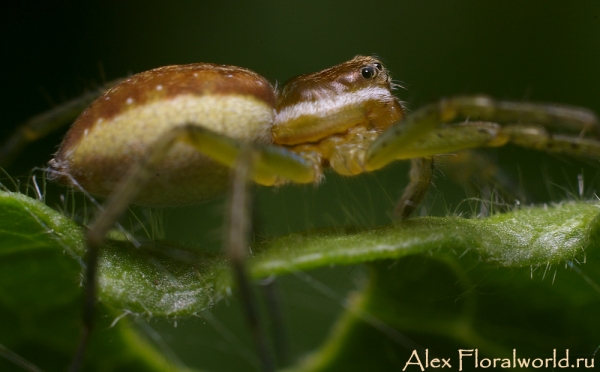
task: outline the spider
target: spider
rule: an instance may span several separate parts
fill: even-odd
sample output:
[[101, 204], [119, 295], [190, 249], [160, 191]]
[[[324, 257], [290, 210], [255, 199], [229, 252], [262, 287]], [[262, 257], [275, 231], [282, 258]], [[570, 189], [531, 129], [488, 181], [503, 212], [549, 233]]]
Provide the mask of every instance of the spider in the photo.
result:
[[67, 185], [76, 185], [92, 194], [108, 197], [104, 210], [98, 213], [87, 234], [87, 271], [85, 277], [86, 300], [83, 333], [71, 371], [80, 369], [90, 331], [95, 299], [98, 252], [108, 231], [131, 203], [154, 206], [198, 203], [225, 193], [231, 186], [230, 237], [228, 251], [265, 371], [273, 370], [255, 312], [244, 264], [248, 224], [246, 180], [269, 186], [287, 183], [320, 183], [326, 168], [347, 176], [377, 170], [396, 160], [411, 159], [410, 181], [396, 207], [396, 214], [402, 219], [409, 217], [422, 200], [432, 179], [435, 155], [480, 147], [497, 147], [510, 143], [566, 155], [600, 158], [600, 128], [594, 114], [584, 109], [555, 105], [497, 101], [485, 96], [456, 97], [428, 105], [407, 116], [403, 103], [392, 93], [396, 87], [386, 67], [375, 57], [357, 56], [351, 60], [319, 72], [299, 76], [288, 81], [279, 91], [260, 75], [245, 68], [205, 63], [161, 67], [134, 75], [111, 88], [85, 109], [69, 130], [50, 164], [52, 179]]

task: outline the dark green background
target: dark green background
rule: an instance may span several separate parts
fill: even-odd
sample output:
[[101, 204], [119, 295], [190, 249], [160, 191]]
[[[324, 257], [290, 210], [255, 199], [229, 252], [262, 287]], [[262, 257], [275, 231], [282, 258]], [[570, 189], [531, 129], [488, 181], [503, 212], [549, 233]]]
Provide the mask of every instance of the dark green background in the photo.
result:
[[[377, 54], [406, 89], [396, 93], [412, 109], [445, 96], [470, 93], [485, 93], [501, 99], [557, 102], [589, 108], [600, 113], [600, 1], [357, 1], [124, 1], [118, 2], [38, 1], [8, 1], [2, 11], [2, 103], [4, 118], [0, 133], [3, 139], [16, 124], [78, 94], [95, 83], [163, 65], [207, 61], [248, 67], [280, 83], [295, 75], [325, 68], [360, 54]], [[381, 224], [389, 221], [389, 214], [406, 181], [406, 164], [398, 164], [385, 171], [348, 180], [330, 174], [319, 190], [310, 186], [258, 191], [257, 230], [262, 236], [272, 236], [313, 227], [346, 224]], [[510, 147], [489, 152], [536, 202], [563, 199], [576, 191], [576, 175], [584, 169], [587, 191], [591, 195], [597, 168], [593, 162], [583, 162]], [[165, 211], [167, 237], [218, 249], [222, 211], [220, 200], [206, 206]], [[322, 299], [300, 280], [297, 288], [286, 290], [287, 306], [312, 315], [292, 330], [294, 349], [298, 356], [326, 330], [325, 325], [340, 308], [338, 299]], [[239, 358], [244, 366], [243, 352], [210, 334], [212, 326], [179, 337], [179, 343], [190, 349], [190, 354], [181, 356], [189, 363], [226, 369]], [[436, 187], [429, 197], [439, 215], [452, 211], [465, 194], [461, 187], [447, 183], [443, 171], [437, 173]], [[10, 173], [18, 175], [47, 161], [62, 137], [59, 133], [29, 148]], [[353, 281], [360, 271], [344, 269], [336, 273], [322, 272], [319, 276], [336, 276], [342, 283], [332, 287], [340, 294], [356, 285]], [[214, 361], [204, 361], [202, 354], [218, 354], [213, 349], [225, 352]], [[239, 314], [224, 303], [218, 310]], [[243, 328], [241, 321], [228, 327]], [[179, 322], [178, 330], [187, 328]]]

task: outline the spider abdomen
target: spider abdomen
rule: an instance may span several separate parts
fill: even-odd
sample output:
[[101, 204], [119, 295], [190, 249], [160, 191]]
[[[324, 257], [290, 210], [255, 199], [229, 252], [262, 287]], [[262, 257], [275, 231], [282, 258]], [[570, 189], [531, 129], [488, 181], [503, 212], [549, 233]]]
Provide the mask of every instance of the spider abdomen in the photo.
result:
[[[56, 171], [54, 177], [64, 183], [71, 184], [71, 176], [79, 185], [92, 194], [104, 196], [109, 195], [133, 164], [140, 162], [148, 153], [155, 142], [175, 127], [190, 124], [204, 127], [237, 140], [264, 143], [270, 143], [275, 103], [275, 91], [269, 82], [261, 76], [245, 68], [202, 63], [187, 65], [162, 67], [135, 75], [117, 85], [100, 97], [80, 115], [67, 134], [59, 150], [49, 165]], [[228, 173], [227, 168], [212, 161], [185, 143], [176, 143], [154, 171], [152, 179], [136, 198], [136, 203], [147, 205], [171, 205], [197, 203], [221, 194], [226, 188]]]

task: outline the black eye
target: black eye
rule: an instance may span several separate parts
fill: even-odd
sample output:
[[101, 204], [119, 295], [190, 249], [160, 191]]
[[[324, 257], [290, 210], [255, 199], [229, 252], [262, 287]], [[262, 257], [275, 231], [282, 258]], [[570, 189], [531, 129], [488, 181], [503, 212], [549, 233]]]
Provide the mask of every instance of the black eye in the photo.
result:
[[371, 78], [375, 75], [375, 71], [373, 67], [369, 66], [361, 68], [361, 72], [362, 76], [366, 79], [370, 79]]
[[383, 67], [381, 63], [374, 63], [374, 66], [380, 71], [382, 71]]

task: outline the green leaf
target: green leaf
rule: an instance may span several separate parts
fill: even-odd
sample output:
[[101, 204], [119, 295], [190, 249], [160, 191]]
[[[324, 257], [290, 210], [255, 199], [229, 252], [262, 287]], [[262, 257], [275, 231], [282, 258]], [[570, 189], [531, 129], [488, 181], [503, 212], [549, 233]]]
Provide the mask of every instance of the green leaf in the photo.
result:
[[338, 229], [328, 229], [290, 235], [262, 244], [260, 250], [268, 253], [258, 255], [252, 264], [257, 276], [264, 276], [296, 270], [304, 270], [334, 264], [353, 264], [383, 259], [398, 258], [415, 253], [432, 251], [442, 253], [454, 250], [458, 252], [472, 251], [486, 261], [509, 267], [552, 264], [570, 259], [579, 254], [587, 247], [598, 245], [598, 217], [600, 210], [599, 204], [575, 203], [565, 203], [549, 207], [527, 208], [482, 219], [468, 219], [457, 217], [429, 217], [413, 219], [389, 226], [366, 230]]
[[[83, 252], [83, 235], [80, 228], [69, 219], [49, 208], [42, 203], [17, 193], [0, 192], [0, 345], [45, 370], [65, 371], [70, 362], [78, 341], [83, 300], [80, 286], [81, 261], [80, 256]], [[163, 371], [166, 362], [164, 357], [133, 329], [128, 319], [122, 319], [114, 325], [110, 325], [119, 314], [112, 309], [101, 307], [96, 318], [96, 327], [91, 340], [85, 371]], [[22, 371], [22, 369], [0, 357], [0, 371]]]
[[[370, 265], [370, 278], [365, 288], [350, 299], [345, 313], [337, 323], [329, 338], [321, 348], [294, 370], [301, 371], [381, 371], [426, 368], [426, 348], [429, 359], [446, 358], [456, 370], [461, 362], [459, 349], [476, 350], [482, 364], [499, 357], [497, 368], [503, 362], [519, 369], [519, 359], [523, 362], [537, 358], [552, 358], [555, 349], [558, 360], [570, 353], [569, 365], [576, 365], [575, 357], [583, 357], [590, 366], [600, 343], [600, 324], [596, 321], [600, 306], [600, 262], [599, 217], [597, 204], [567, 203], [549, 207], [529, 208], [484, 219], [472, 220], [456, 218], [427, 218], [411, 220], [396, 226], [341, 236], [323, 234], [321, 243], [332, 243], [327, 255], [337, 248], [344, 249], [348, 261], [380, 259], [384, 251], [392, 257], [412, 254], [416, 250], [429, 251], [427, 255], [412, 256], [399, 260], [379, 260]], [[297, 235], [278, 240], [277, 245], [293, 251], [316, 238]], [[315, 250], [312, 262], [306, 262], [306, 256], [300, 253], [295, 264], [305, 268], [322, 259]], [[474, 357], [463, 357], [462, 370], [477, 370]], [[280, 267], [290, 267], [280, 259]], [[419, 356], [418, 365], [413, 353]]]
[[[513, 348], [538, 343], [540, 352], [552, 342], [540, 342], [543, 332], [529, 327], [548, 304], [570, 316], [557, 316], [557, 327], [566, 331], [553, 334], [556, 339], [584, 333], [580, 342], [565, 345], [589, 348], [599, 330], [574, 316], [574, 310], [565, 309], [565, 304], [593, 308], [592, 304], [598, 304], [598, 288], [588, 284], [586, 293], [572, 289], [582, 285], [582, 275], [576, 274], [576, 259], [593, 258], [599, 244], [598, 204], [579, 202], [519, 210], [483, 219], [445, 218], [420, 218], [374, 229], [323, 229], [288, 235], [256, 244], [249, 264], [253, 276], [257, 278], [336, 265], [371, 263], [370, 279], [365, 288], [351, 299], [348, 311], [343, 315], [323, 348], [299, 368], [306, 370], [364, 370], [369, 366], [385, 369], [396, 368], [407, 360], [414, 345], [420, 344], [442, 353], [452, 353], [461, 348], [480, 348], [485, 355], [507, 355]], [[39, 202], [18, 194], [2, 193], [0, 197], [1, 212], [0, 245], [0, 299], [3, 321], [0, 326], [0, 343], [46, 369], [57, 369], [49, 366], [66, 365], [77, 340], [81, 297], [79, 286], [83, 240], [80, 230], [68, 219]], [[144, 242], [139, 250], [125, 242], [112, 241], [101, 253], [100, 300], [106, 305], [101, 312], [89, 361], [99, 369], [117, 370], [130, 363], [143, 363], [145, 369], [159, 368], [161, 358], [122, 319], [112, 328], [108, 325], [123, 312], [168, 318], [195, 314], [209, 307], [232, 290], [232, 282], [225, 260], [221, 255], [161, 242]], [[501, 307], [514, 312], [515, 304], [523, 304], [522, 318], [514, 322], [495, 310]], [[595, 260], [588, 275], [598, 278]], [[42, 357], [29, 351], [43, 347]], [[572, 283], [564, 279], [567, 274], [573, 276]], [[536, 291], [535, 302], [530, 291]], [[57, 353], [60, 357], [49, 361]]]
[[[356, 371], [369, 370], [386, 371], [395, 370], [420, 371], [417, 359], [411, 353], [416, 352], [424, 368], [426, 363], [425, 348], [430, 361], [434, 358], [448, 358], [453, 369], [459, 370], [459, 349], [476, 351], [481, 364], [497, 358], [508, 358], [512, 369], [519, 369], [519, 365], [513, 366], [513, 349], [517, 359], [553, 358], [554, 349], [559, 359], [565, 358], [568, 349], [570, 357], [569, 366], [575, 364], [578, 357], [586, 358], [589, 367], [599, 346], [600, 325], [597, 321], [600, 293], [598, 285], [588, 285], [585, 278], [600, 277], [599, 256], [596, 251], [594, 257], [588, 257], [588, 264], [574, 270], [572, 264], [546, 267], [532, 275], [530, 268], [508, 269], [498, 270], [497, 266], [479, 262], [473, 257], [434, 257], [412, 256], [399, 261], [381, 261], [370, 265], [370, 281], [364, 290], [352, 297], [346, 312], [336, 325], [324, 346], [296, 370], [314, 372], [351, 370]], [[480, 370], [473, 356], [462, 358], [462, 371]], [[501, 369], [499, 361], [495, 370]]]
[[[324, 229], [289, 235], [258, 244], [254, 249], [255, 255], [249, 262], [254, 278], [263, 278], [272, 275], [335, 265], [346, 265], [402, 257], [412, 254], [434, 250], [444, 253], [453, 250], [460, 252], [471, 250], [485, 260], [507, 266], [525, 266], [557, 263], [572, 258], [593, 242], [597, 234], [595, 219], [600, 210], [597, 204], [576, 203], [559, 205], [548, 208], [529, 208], [484, 219], [467, 219], [456, 217], [438, 218], [432, 217], [410, 220], [395, 225], [367, 230], [343, 229]], [[231, 282], [224, 259], [219, 255], [164, 243], [147, 243], [136, 249], [123, 242], [113, 242], [102, 254], [100, 287], [102, 300], [114, 306], [136, 313], [170, 317], [194, 314], [208, 307], [231, 291]]]
[[370, 265], [370, 279], [365, 288], [350, 299], [346, 312], [336, 325], [324, 346], [295, 370], [313, 372], [351, 370], [400, 370], [417, 371], [434, 358], [446, 358], [455, 370], [461, 362], [459, 349], [477, 351], [480, 365], [476, 367], [475, 356], [462, 357], [462, 370], [471, 371], [493, 366], [493, 359], [498, 357], [497, 370], [503, 362], [518, 370], [520, 364], [540, 358], [536, 363], [543, 363], [556, 352], [558, 362], [569, 354], [568, 365], [592, 366], [600, 343], [600, 323], [596, 320], [600, 309], [600, 252], [598, 204], [568, 203], [551, 207], [531, 208], [479, 220], [442, 219], [432, 218], [409, 221], [410, 236], [416, 237], [431, 248], [430, 254], [407, 257], [401, 260], [381, 260]]

